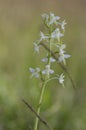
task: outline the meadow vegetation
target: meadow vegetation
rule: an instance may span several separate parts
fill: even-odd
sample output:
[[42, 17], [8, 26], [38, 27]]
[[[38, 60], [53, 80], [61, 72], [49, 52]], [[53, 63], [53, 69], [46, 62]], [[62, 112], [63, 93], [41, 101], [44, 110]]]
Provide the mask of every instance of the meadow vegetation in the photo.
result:
[[[41, 14], [52, 11], [56, 13], [55, 14], [60, 16], [67, 21], [66, 30], [64, 40], [67, 45], [67, 51], [71, 56], [67, 62], [68, 69], [69, 69], [73, 78], [76, 83], [77, 90], [75, 91], [72, 87], [71, 83], [67, 76], [65, 80], [65, 89], [59, 84], [55, 81], [51, 81], [48, 85], [43, 102], [41, 110], [41, 117], [47, 120], [54, 130], [85, 130], [86, 128], [86, 86], [85, 77], [86, 71], [86, 67], [85, 69], [86, 63], [86, 28], [85, 30], [86, 22], [86, 13], [85, 15], [86, 7], [85, 8], [86, 3], [85, 0], [68, 1], [64, 2], [63, 1], [55, 2], [49, 0], [40, 2], [37, 0], [37, 2], [24, 0], [11, 1], [1, 0], [0, 3], [0, 130], [26, 130], [33, 129], [35, 116], [25, 105], [21, 100], [23, 98], [28, 102], [37, 110], [37, 106], [40, 93], [40, 89], [38, 80], [34, 79], [30, 79], [30, 75], [29, 68], [35, 66], [39, 65], [43, 67], [42, 63], [39, 62], [40, 58], [44, 56], [44, 48], [41, 55], [35, 55], [33, 48], [33, 42], [38, 38], [38, 34], [40, 29], [44, 29], [42, 25], [41, 18]], [[39, 130], [48, 129], [40, 122], [39, 126]], [[61, 68], [55, 63], [55, 70], [61, 72]]]

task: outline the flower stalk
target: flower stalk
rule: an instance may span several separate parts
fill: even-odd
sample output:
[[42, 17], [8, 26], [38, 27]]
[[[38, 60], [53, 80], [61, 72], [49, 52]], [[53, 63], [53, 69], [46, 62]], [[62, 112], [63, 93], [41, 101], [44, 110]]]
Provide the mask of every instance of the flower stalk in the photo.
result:
[[[39, 116], [41, 108], [43, 100], [45, 90], [46, 84], [46, 80], [45, 80], [42, 86], [41, 94], [40, 95], [39, 102], [37, 110], [37, 113]], [[37, 116], [36, 118], [34, 128], [34, 130], [37, 130], [38, 128], [38, 124], [39, 120]]]
[[[41, 108], [44, 96], [46, 85], [46, 84], [50, 77], [50, 73], [51, 63], [51, 52], [48, 52], [49, 57], [48, 58], [48, 62], [47, 67], [48, 71], [46, 73], [45, 78], [43, 83], [41, 92], [40, 96], [39, 101], [37, 112], [38, 115], [40, 115]], [[39, 120], [37, 116], [36, 118], [34, 128], [34, 130], [37, 130], [38, 128], [38, 124]], [[49, 48], [51, 51], [51, 38], [49, 38]], [[51, 34], [51, 29], [50, 31], [50, 36]]]
[[[52, 13], [48, 14], [44, 14], [42, 15], [42, 19], [44, 23], [44, 25], [47, 30], [48, 34], [46, 34], [41, 31], [40, 34], [40, 39], [35, 42], [34, 43], [34, 49], [39, 55], [40, 49], [43, 46], [47, 51], [45, 58], [41, 59], [41, 60], [45, 65], [43, 69], [42, 69], [38, 67], [29, 69], [32, 75], [31, 76], [31, 77], [40, 78], [42, 81], [42, 85], [39, 100], [37, 111], [37, 115], [39, 116], [36, 116], [34, 127], [34, 130], [38, 130], [39, 119], [38, 117], [40, 116], [41, 108], [43, 103], [44, 95], [47, 83], [52, 80], [56, 79], [59, 83], [60, 84], [64, 87], [64, 78], [65, 76], [62, 72], [60, 75], [56, 73], [55, 72], [53, 68], [52, 70], [52, 64], [57, 61], [57, 62], [61, 67], [67, 74], [74, 88], [75, 88], [75, 85], [69, 72], [66, 66], [66, 59], [70, 58], [70, 55], [65, 53], [67, 52], [64, 50], [66, 49], [66, 45], [63, 43], [62, 38], [64, 36], [65, 28], [66, 23], [65, 20], [61, 22], [59, 16], [56, 16]], [[58, 55], [55, 53], [56, 51], [58, 54]]]

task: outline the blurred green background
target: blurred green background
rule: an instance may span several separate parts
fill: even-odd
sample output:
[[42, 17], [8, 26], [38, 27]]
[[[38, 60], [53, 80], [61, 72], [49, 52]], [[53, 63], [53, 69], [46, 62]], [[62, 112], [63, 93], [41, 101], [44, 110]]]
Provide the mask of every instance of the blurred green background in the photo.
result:
[[[66, 77], [66, 88], [64, 89], [58, 84], [54, 81], [51, 82], [46, 90], [45, 97], [42, 108], [41, 112], [41, 116], [43, 117], [50, 123], [54, 130], [86, 130], [86, 71], [86, 0], [56, 0], [0, 0], [0, 130], [28, 130], [33, 129], [35, 115], [29, 110], [28, 110], [26, 106], [22, 103], [21, 98], [23, 98], [31, 104], [35, 108], [37, 107], [38, 99], [40, 93], [40, 89], [38, 80], [30, 79], [29, 67], [40, 66], [40, 57], [34, 53], [33, 47], [33, 43], [38, 37], [40, 28], [42, 24], [41, 15], [46, 12], [53, 12], [57, 15], [61, 17], [62, 19], [66, 19], [67, 23], [64, 41], [67, 45], [67, 51], [73, 56], [69, 59], [67, 63], [73, 78], [77, 85], [77, 91], [75, 92], [72, 88], [70, 81]], [[41, 122], [39, 125], [39, 130], [48, 130]], [[56, 71], [60, 68], [56, 65]]]

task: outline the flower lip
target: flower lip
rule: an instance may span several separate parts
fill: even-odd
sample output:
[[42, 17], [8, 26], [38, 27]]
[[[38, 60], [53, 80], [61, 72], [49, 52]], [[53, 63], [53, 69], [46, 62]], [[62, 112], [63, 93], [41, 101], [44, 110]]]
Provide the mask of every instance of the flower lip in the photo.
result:
[[69, 54], [65, 54], [66, 51], [64, 50], [66, 47], [66, 45], [64, 44], [60, 45], [56, 45], [59, 50], [59, 56], [58, 61], [60, 62], [64, 62], [64, 65], [66, 63], [65, 59], [69, 58], [71, 56]]
[[39, 53], [39, 48], [40, 50], [41, 45], [40, 45], [35, 42], [33, 43], [35, 52]]
[[50, 13], [50, 22], [49, 23], [50, 25], [57, 22], [57, 20], [61, 19], [60, 18], [59, 16], [55, 16], [54, 13]]
[[[51, 63], [57, 61], [52, 57], [50, 57], [50, 61]], [[48, 62], [48, 58], [46, 57], [41, 60], [43, 62]]]
[[66, 20], [62, 21], [61, 26], [62, 30], [65, 30], [65, 25], [68, 24], [64, 21]]
[[60, 28], [56, 28], [53, 32], [52, 31], [51, 38], [58, 39], [58, 42], [60, 38], [64, 36], [65, 35], [61, 33], [59, 29]]
[[40, 35], [42, 39], [46, 39], [50, 37], [47, 36], [43, 34], [45, 33], [42, 32], [40, 32]]
[[57, 75], [57, 80], [58, 78], [59, 83], [63, 85], [64, 83], [64, 77], [65, 77], [63, 73], [61, 75]]
[[53, 74], [54, 72], [54, 70], [50, 69], [50, 65], [48, 65], [50, 64], [46, 65], [44, 71], [43, 69], [42, 74], [45, 74], [43, 75], [48, 74]]
[[36, 67], [38, 68], [33, 69], [35, 68], [29, 68], [29, 70], [32, 74], [31, 77], [39, 78], [39, 76], [40, 68]]

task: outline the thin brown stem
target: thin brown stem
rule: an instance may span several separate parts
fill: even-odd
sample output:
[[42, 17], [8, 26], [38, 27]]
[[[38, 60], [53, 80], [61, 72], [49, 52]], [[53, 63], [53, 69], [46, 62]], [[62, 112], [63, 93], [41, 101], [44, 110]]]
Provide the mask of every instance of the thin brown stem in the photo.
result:
[[22, 98], [22, 102], [30, 109], [41, 122], [50, 130], [52, 130], [52, 129], [49, 125], [43, 118], [39, 116], [32, 106], [23, 99]]

